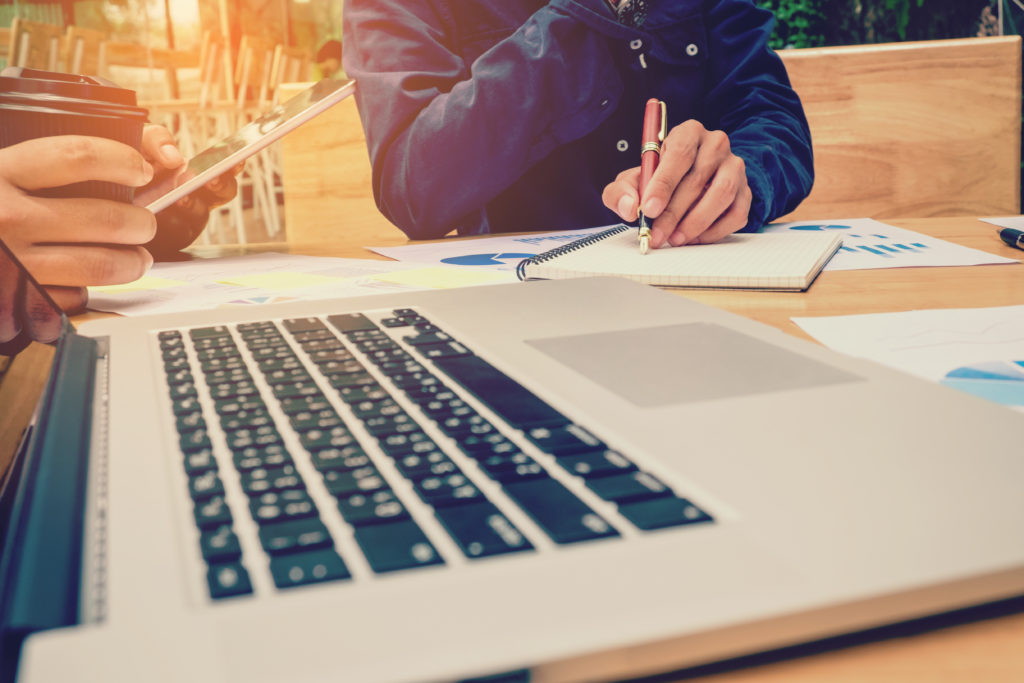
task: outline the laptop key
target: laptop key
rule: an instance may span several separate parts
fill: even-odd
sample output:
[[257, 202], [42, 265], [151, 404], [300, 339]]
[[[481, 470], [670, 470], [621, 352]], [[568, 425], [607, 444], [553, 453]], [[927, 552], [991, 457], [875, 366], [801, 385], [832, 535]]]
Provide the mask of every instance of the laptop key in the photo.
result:
[[618, 505], [618, 512], [640, 529], [645, 530], [650, 530], [696, 523], [713, 521], [712, 517], [686, 499], [671, 496]]
[[248, 573], [240, 562], [235, 561], [221, 564], [215, 564], [208, 566], [207, 579], [211, 598], [217, 599], [253, 593]]
[[378, 330], [377, 326], [365, 316], [357, 313], [358, 314], [343, 314], [328, 316], [328, 321], [340, 332], [346, 334], [363, 330]]
[[490, 502], [483, 501], [454, 508], [441, 508], [434, 511], [437, 517], [462, 550], [468, 557], [477, 558], [518, 551], [530, 550], [534, 548], [512, 523]]
[[526, 434], [529, 439], [543, 451], [558, 456], [586, 451], [606, 448], [605, 444], [579, 425], [570, 423], [565, 425], [535, 427], [527, 430]]
[[386, 483], [373, 464], [350, 471], [330, 470], [323, 472], [323, 480], [328, 492], [337, 497], [346, 497], [358, 493], [368, 493], [386, 488]]
[[558, 463], [571, 473], [586, 478], [602, 477], [612, 474], [622, 474], [636, 469], [634, 464], [617, 451], [611, 450], [603, 450], [559, 457]]
[[225, 524], [230, 524], [232, 520], [231, 512], [223, 496], [219, 495], [197, 502], [194, 506], [194, 516], [197, 526], [201, 529], [209, 529], [218, 527]]
[[460, 472], [441, 476], [433, 476], [414, 482], [415, 489], [424, 501], [436, 508], [460, 505], [485, 499], [479, 489]]
[[327, 547], [331, 545], [332, 541], [328, 531], [324, 524], [317, 518], [309, 518], [264, 525], [259, 528], [259, 537], [264, 550], [271, 555], [276, 555]]
[[317, 512], [315, 505], [307, 492], [301, 488], [278, 492], [270, 492], [253, 497], [250, 501], [250, 511], [255, 521], [261, 525], [316, 516]]
[[374, 572], [381, 573], [431, 565], [444, 564], [443, 560], [418, 526], [411, 519], [386, 524], [368, 525], [356, 528], [354, 536]]
[[620, 535], [617, 531], [558, 481], [550, 478], [542, 478], [532, 480], [515, 482], [504, 485], [503, 490], [557, 543], [562, 544]]
[[587, 486], [603, 499], [619, 503], [623, 503], [672, 495], [672, 491], [663, 483], [651, 474], [640, 471], [634, 471], [626, 474], [595, 478], [587, 480]]
[[201, 551], [204, 559], [209, 563], [217, 563], [238, 560], [241, 556], [241, 550], [238, 538], [229, 526], [224, 525], [212, 530], [202, 532], [200, 539]]
[[525, 428], [535, 425], [552, 424], [564, 424], [568, 421], [558, 412], [527, 389], [480, 357], [473, 355], [436, 358], [434, 363], [496, 413], [516, 428]]
[[270, 564], [271, 573], [275, 584], [278, 588], [284, 588], [350, 578], [351, 574], [339, 555], [333, 550], [314, 550], [314, 551], [277, 556], [272, 556]]
[[384, 523], [408, 518], [409, 514], [391, 489], [383, 489], [367, 494], [357, 494], [339, 499], [339, 510], [346, 521], [353, 526], [357, 527], [368, 524]]

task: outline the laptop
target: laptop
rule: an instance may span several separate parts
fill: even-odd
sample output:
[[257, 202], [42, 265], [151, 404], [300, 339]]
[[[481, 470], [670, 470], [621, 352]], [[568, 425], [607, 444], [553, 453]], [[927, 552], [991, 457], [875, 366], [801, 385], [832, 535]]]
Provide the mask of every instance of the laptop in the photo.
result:
[[813, 345], [757, 323], [628, 280], [594, 278], [417, 292], [91, 322], [61, 335], [47, 392], [5, 488], [0, 612], [5, 675], [15, 681], [374, 682], [455, 681], [517, 672], [536, 681], [598, 681], [653, 674], [1024, 594], [1024, 460], [1020, 456], [1024, 417], [1005, 408]]

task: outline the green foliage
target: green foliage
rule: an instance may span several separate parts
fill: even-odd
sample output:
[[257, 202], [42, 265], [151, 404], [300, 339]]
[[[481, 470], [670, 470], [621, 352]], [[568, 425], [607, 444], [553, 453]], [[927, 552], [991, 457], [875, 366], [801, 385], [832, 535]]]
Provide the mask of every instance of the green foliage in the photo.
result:
[[976, 35], [982, 10], [986, 7], [993, 7], [996, 0], [754, 0], [758, 5], [773, 12], [778, 21], [770, 42], [773, 48], [855, 44], [964, 37]]
[[822, 5], [825, 0], [757, 0], [758, 5], [773, 12], [777, 22], [773, 34], [770, 39], [770, 45], [774, 50], [790, 47], [813, 47], [823, 45], [825, 38], [822, 24], [823, 20]]

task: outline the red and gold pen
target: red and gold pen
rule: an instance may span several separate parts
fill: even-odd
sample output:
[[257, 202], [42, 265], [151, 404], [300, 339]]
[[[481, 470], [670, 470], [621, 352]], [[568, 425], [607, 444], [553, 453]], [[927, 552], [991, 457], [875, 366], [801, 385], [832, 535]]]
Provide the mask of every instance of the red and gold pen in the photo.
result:
[[[667, 120], [665, 102], [652, 98], [646, 102], [643, 126], [641, 156], [641, 166], [638, 190], [641, 202], [644, 196], [644, 192], [659, 162], [661, 150], [667, 131]], [[641, 255], [648, 252], [651, 231], [643, 212], [639, 211], [639, 223], [638, 238]]]

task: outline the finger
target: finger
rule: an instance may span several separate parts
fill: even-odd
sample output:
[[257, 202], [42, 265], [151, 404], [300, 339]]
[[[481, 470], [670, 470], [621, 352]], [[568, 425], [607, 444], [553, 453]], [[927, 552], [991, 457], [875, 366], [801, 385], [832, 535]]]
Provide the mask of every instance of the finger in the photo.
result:
[[19, 231], [18, 241], [24, 243], [27, 239], [36, 244], [51, 243], [80, 243], [140, 245], [151, 240], [156, 231], [156, 217], [144, 208], [110, 200], [77, 198], [59, 198], [49, 199], [24, 197], [20, 207], [18, 224], [32, 226], [31, 232]]
[[[9, 342], [17, 337], [21, 330], [22, 326], [17, 314], [18, 308], [16, 304], [22, 288], [21, 274], [13, 263], [5, 259], [0, 264], [0, 344]], [[0, 258], [6, 257], [4, 253], [0, 251]]]
[[[703, 130], [692, 165], [678, 183], [668, 204], [652, 225], [652, 247], [657, 248], [667, 241], [675, 247], [685, 243], [685, 237], [679, 231], [680, 225], [697, 204], [703, 199], [710, 181], [715, 175], [718, 169], [731, 155], [728, 138], [722, 131], [709, 131]], [[710, 221], [693, 229], [698, 234], [710, 224]], [[720, 210], [727, 207], [727, 202]], [[698, 223], [696, 217], [693, 222]]]
[[23, 263], [41, 283], [50, 286], [76, 287], [119, 284], [135, 281], [144, 275], [152, 264], [152, 257], [144, 248], [135, 246], [92, 245], [74, 246], [57, 244], [33, 247], [23, 254]]
[[748, 186], [737, 198], [735, 202], [706, 230], [699, 235], [693, 242], [701, 244], [707, 244], [719, 241], [725, 237], [732, 234], [746, 226], [749, 220], [749, 211], [752, 201], [752, 194]]
[[117, 183], [134, 187], [145, 185], [153, 178], [154, 169], [138, 151], [123, 143], [103, 138], [69, 135], [32, 139], [0, 150], [0, 177], [25, 190], [35, 190], [91, 180]]
[[62, 287], [48, 286], [44, 288], [57, 305], [69, 315], [80, 313], [85, 310], [88, 300], [88, 290], [83, 287]]
[[616, 180], [606, 186], [603, 191], [602, 196], [603, 204], [626, 222], [631, 222], [637, 219], [639, 200], [637, 189], [639, 178], [639, 166], [622, 172], [617, 176]]
[[157, 125], [150, 125], [145, 128], [142, 141], [142, 155], [154, 165], [167, 169], [176, 169], [185, 164], [185, 160], [178, 148], [171, 133], [165, 127]]
[[22, 301], [25, 325], [25, 330], [31, 338], [37, 341], [47, 343], [53, 342], [59, 338], [62, 326], [59, 311], [55, 310], [50, 302], [34, 287], [27, 287]]
[[224, 173], [208, 183], [196, 193], [196, 200], [202, 204], [206, 212], [231, 200], [237, 193], [238, 182], [236, 177], [230, 173]]
[[669, 238], [668, 242], [674, 246], [680, 246], [694, 240], [714, 223], [733, 205], [742, 188], [747, 187], [744, 162], [737, 157], [731, 155], [722, 164], [706, 186], [702, 194], [694, 201]]
[[694, 120], [690, 120], [673, 128], [666, 137], [663, 143], [658, 166], [645, 188], [644, 195], [641, 199], [641, 209], [648, 218], [657, 218], [664, 211], [682, 178], [691, 168], [697, 156], [701, 135], [706, 132], [702, 124]]

